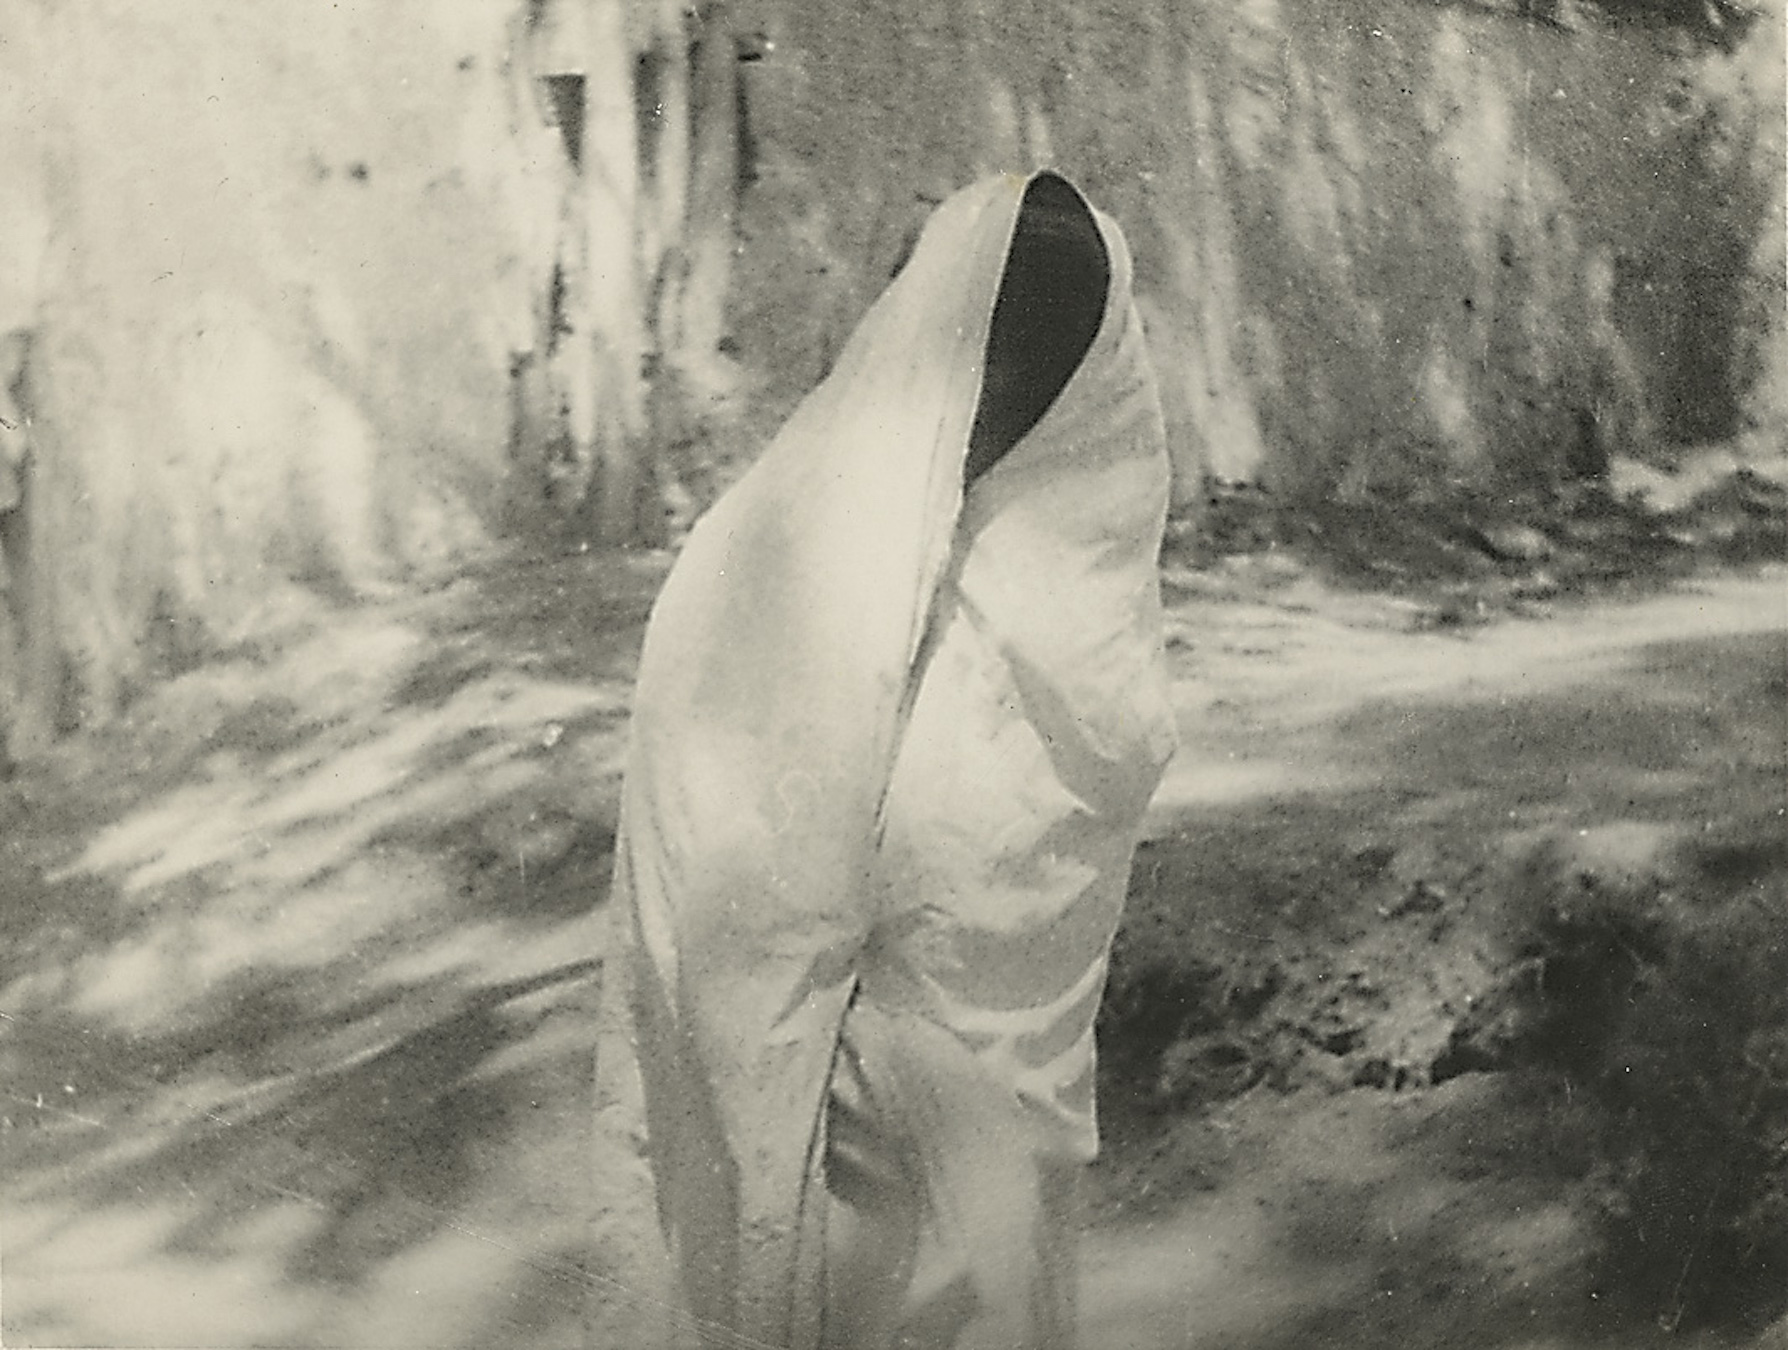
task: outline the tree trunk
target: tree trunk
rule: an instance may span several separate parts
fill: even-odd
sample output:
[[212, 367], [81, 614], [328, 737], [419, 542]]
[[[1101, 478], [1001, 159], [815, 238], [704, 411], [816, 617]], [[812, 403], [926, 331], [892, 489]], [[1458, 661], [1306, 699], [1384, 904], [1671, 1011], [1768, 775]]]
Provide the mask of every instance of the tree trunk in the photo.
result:
[[0, 487], [0, 551], [0, 720], [0, 761], [30, 759], [47, 747], [54, 733], [60, 662], [60, 635], [55, 631], [47, 591], [49, 576], [38, 503], [35, 437], [31, 434], [29, 368], [30, 334], [15, 331], [0, 341]]
[[702, 8], [692, 71], [692, 155], [687, 223], [688, 263], [678, 342], [686, 361], [702, 363], [719, 354], [721, 341], [726, 335], [726, 308], [735, 242], [738, 171], [737, 104], [737, 62], [727, 0], [718, 0]]
[[635, 61], [623, 0], [593, 0], [587, 12], [590, 67], [586, 86], [589, 98], [581, 178], [586, 226], [588, 330], [595, 342], [596, 406], [594, 499], [596, 534], [604, 543], [639, 543], [651, 524], [643, 371], [645, 340], [636, 221], [639, 211], [639, 175], [636, 115], [632, 94]]

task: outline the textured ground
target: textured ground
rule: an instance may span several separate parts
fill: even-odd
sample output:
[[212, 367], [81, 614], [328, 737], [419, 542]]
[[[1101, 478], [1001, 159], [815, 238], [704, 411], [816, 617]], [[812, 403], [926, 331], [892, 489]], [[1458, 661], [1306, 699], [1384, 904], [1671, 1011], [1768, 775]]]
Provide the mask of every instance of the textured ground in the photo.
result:
[[[433, 595], [294, 626], [290, 643], [190, 673], [140, 702], [127, 724], [0, 788], [0, 1333], [6, 1346], [573, 1346], [584, 1288], [591, 1021], [627, 681], [661, 559], [514, 564]], [[1087, 1345], [1115, 1347], [1628, 1346], [1666, 1337], [1671, 1291], [1642, 1296], [1607, 1282], [1575, 1118], [1552, 1078], [1530, 1072], [1435, 1072], [1470, 992], [1495, 986], [1462, 917], [1498, 874], [1556, 836], [1678, 857], [1679, 836], [1754, 830], [1783, 802], [1785, 573], [1725, 575], [1638, 600], [1558, 601], [1552, 613], [1436, 629], [1420, 604], [1347, 592], [1259, 565], [1170, 576], [1184, 751], [1160, 794], [1143, 853], [1107, 1044], [1112, 1148], [1086, 1260]], [[1167, 951], [1199, 980], [1149, 987], [1144, 953]]]

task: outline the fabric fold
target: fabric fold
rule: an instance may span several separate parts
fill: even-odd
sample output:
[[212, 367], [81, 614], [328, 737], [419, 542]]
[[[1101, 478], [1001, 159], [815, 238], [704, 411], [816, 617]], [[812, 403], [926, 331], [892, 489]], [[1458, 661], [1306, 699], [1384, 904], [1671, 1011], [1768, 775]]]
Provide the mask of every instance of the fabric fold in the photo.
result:
[[[1156, 560], [1167, 499], [1167, 456], [1120, 232], [1054, 175], [992, 178], [958, 193], [935, 212], [905, 268], [864, 318], [833, 369], [760, 458], [693, 530], [653, 610], [638, 675], [612, 897], [615, 921], [598, 1055], [598, 1344], [816, 1347], [825, 1335], [827, 1107], [852, 1018], [871, 1042], [911, 1044], [861, 1066], [951, 1059], [947, 1076], [1009, 1100], [1019, 1157], [1080, 1160], [1092, 1154], [1091, 1022], [1141, 815], [1174, 742], [1162, 664]], [[964, 488], [965, 458], [992, 396], [982, 368], [1027, 201], [1043, 182], [1094, 223], [1107, 265], [1098, 330], [1039, 419]], [[961, 1175], [907, 1128], [898, 1147], [920, 1160], [899, 1175]], [[639, 1228], [648, 1180], [662, 1238]], [[864, 1100], [893, 1100], [901, 1084], [866, 1080]]]

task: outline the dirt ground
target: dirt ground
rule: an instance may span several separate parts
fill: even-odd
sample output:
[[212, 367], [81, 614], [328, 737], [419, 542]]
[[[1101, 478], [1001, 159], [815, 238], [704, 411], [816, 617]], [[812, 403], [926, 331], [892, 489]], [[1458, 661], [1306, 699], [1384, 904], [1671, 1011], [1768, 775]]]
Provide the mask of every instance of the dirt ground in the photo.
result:
[[[504, 565], [431, 595], [329, 616], [293, 612], [286, 641], [189, 672], [141, 700], [127, 722], [0, 786], [0, 1339], [6, 1346], [575, 1346], [585, 1291], [592, 1014], [628, 679], [663, 557], [589, 557]], [[1182, 750], [1152, 811], [1105, 1021], [1105, 1112], [1110, 1137], [1085, 1246], [1085, 1345], [1118, 1349], [1414, 1346], [1570, 1350], [1647, 1344], [1788, 1346], [1780, 1307], [1691, 1330], [1680, 1290], [1618, 1278], [1571, 1078], [1509, 1053], [1471, 1014], [1502, 988], [1489, 915], [1543, 856], [1586, 875], [1665, 866], [1707, 883], [1740, 843], [1761, 859], [1741, 881], [1780, 898], [1788, 757], [1788, 569], [1758, 566], [1691, 579], [1639, 598], [1563, 599], [1477, 625], [1436, 624], [1419, 601], [1352, 591], [1260, 562], [1169, 573]], [[1684, 1249], [1678, 1286], [1706, 1283]]]

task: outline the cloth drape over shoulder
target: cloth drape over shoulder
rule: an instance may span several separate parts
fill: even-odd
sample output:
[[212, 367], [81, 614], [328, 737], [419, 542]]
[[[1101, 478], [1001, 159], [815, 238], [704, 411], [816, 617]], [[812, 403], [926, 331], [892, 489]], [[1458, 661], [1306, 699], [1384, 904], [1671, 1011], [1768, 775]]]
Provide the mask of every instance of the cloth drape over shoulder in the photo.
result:
[[[1040, 420], [965, 491], [965, 461], [982, 393], [989, 332], [1024, 198], [1045, 176], [988, 179], [955, 195], [933, 215], [904, 268], [767, 451], [693, 530], [657, 602], [640, 663], [612, 896], [618, 932], [605, 966], [605, 1022], [598, 1053], [601, 1304], [632, 1343], [811, 1347], [818, 1337], [825, 1104], [842, 1028], [854, 998], [931, 1020], [962, 1040], [1065, 1155], [1092, 1155], [1092, 1024], [1140, 818], [1174, 743], [1162, 662], [1157, 560], [1169, 480], [1159, 406], [1129, 286], [1129, 256], [1115, 223], [1092, 214], [1110, 268], [1095, 336]], [[653, 1285], [623, 1193], [646, 1172], [628, 1146], [644, 1151], [675, 1281]]]

